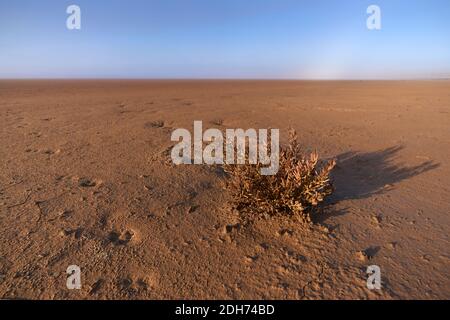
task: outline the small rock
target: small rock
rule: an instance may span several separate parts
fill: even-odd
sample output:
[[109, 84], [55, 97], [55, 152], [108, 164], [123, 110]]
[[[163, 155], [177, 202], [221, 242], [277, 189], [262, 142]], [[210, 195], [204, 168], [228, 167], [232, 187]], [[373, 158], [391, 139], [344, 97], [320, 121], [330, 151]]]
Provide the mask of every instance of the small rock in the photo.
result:
[[96, 183], [92, 181], [87, 178], [80, 178], [78, 182], [78, 185], [81, 187], [92, 187], [96, 185]]
[[361, 251], [357, 251], [359, 252], [356, 252], [356, 258], [357, 256], [358, 260], [363, 261], [367, 261], [368, 259], [368, 258], [365, 252]]

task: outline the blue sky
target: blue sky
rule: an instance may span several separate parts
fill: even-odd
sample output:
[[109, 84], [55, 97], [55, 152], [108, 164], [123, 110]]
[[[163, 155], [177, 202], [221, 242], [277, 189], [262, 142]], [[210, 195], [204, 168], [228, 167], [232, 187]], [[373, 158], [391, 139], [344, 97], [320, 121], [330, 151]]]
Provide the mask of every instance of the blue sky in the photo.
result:
[[[308, 0], [94, 0], [10, 0], [0, 0], [0, 78], [226, 78], [345, 79], [411, 78], [450, 77], [450, 0]], [[367, 7], [375, 3], [381, 8], [382, 28], [379, 32], [366, 29]], [[81, 30], [67, 30], [66, 25], [66, 8], [73, 3], [81, 7]]]

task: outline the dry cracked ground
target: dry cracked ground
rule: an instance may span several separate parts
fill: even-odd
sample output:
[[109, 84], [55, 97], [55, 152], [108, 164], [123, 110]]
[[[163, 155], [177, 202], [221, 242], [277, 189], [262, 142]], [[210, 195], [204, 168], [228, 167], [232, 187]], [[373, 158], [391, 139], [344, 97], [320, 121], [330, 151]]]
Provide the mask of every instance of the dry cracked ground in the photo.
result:
[[[450, 248], [449, 241], [450, 203], [450, 81], [392, 82], [211, 81], [0, 81], [0, 297], [10, 299], [336, 299], [450, 299]], [[293, 217], [260, 218], [244, 224], [240, 214], [232, 209], [229, 195], [222, 187], [220, 170], [205, 165], [175, 166], [170, 162], [170, 134], [176, 127], [192, 130], [193, 120], [202, 120], [204, 128], [280, 128], [282, 142], [286, 142], [289, 127], [295, 128], [306, 151], [316, 149], [322, 157], [339, 160], [332, 177], [336, 190], [311, 228], [304, 227]], [[366, 267], [376, 265], [381, 267], [382, 289], [370, 291], [366, 286]], [[79, 265], [82, 273], [82, 289], [69, 291], [66, 287], [68, 265]]]

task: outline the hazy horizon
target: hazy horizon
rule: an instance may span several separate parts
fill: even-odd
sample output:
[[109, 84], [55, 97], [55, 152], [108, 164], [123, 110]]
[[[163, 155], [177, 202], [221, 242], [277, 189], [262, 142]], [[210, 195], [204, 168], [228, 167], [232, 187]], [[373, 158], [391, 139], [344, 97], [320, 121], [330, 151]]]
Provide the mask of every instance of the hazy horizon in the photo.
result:
[[[203, 0], [130, 1], [102, 0], [93, 2], [85, 0], [65, 1], [52, 0], [44, 1], [19, 0], [12, 3], [0, 2], [0, 79], [81, 79], [216, 80], [427, 80], [450, 78], [450, 2], [443, 0], [390, 1], [386, 0], [351, 0], [344, 3], [322, 0], [313, 2], [288, 0], [209, 1]], [[81, 9], [81, 30], [70, 30], [66, 28], [67, 6], [77, 4]], [[381, 8], [381, 30], [370, 30], [366, 27], [367, 7], [374, 4]]]

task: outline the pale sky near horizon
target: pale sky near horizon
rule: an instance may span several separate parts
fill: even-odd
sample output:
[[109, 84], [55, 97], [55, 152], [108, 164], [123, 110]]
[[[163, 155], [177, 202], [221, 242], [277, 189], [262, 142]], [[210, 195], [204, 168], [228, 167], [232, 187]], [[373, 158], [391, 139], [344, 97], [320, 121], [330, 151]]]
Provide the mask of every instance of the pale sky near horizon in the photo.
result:
[[[347, 0], [343, 1], [325, 0], [139, 0], [33, 0], [0, 1], [0, 78], [220, 78], [341, 79], [424, 78], [450, 78], [450, 0]], [[81, 9], [81, 30], [67, 30], [66, 25], [66, 7], [76, 3]], [[371, 3], [381, 7], [381, 30], [368, 30], [366, 26], [367, 8]]]

